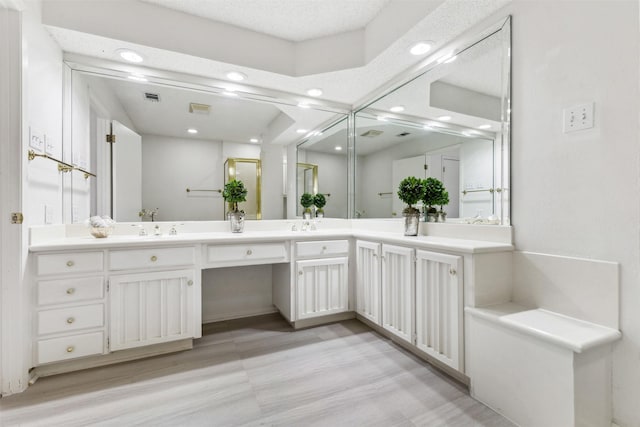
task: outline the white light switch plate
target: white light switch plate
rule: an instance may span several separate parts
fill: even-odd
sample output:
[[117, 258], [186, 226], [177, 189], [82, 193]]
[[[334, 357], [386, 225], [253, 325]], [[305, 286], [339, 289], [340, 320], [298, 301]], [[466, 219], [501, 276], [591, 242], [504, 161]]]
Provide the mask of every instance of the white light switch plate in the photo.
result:
[[53, 222], [53, 210], [52, 206], [48, 205], [46, 205], [44, 206], [45, 214], [45, 224], [52, 224]]
[[567, 108], [563, 110], [564, 133], [567, 133], [592, 128], [594, 127], [594, 103], [586, 103]]
[[44, 134], [40, 131], [34, 128], [35, 127], [30, 127], [30, 136], [29, 143], [30, 147], [41, 152], [44, 151], [45, 145], [45, 141]]

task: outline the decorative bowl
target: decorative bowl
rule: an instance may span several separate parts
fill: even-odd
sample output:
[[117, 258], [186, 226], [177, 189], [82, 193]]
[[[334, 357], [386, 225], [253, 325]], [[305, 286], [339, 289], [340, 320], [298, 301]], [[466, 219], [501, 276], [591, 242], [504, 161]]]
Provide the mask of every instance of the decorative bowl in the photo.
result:
[[109, 236], [112, 233], [113, 227], [91, 227], [90, 230], [91, 235], [95, 237], [96, 238], [105, 238]]

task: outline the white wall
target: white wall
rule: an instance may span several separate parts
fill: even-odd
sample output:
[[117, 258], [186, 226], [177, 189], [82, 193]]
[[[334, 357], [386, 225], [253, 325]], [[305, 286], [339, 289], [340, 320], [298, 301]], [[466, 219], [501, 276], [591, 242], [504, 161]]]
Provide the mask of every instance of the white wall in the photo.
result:
[[[624, 339], [614, 345], [613, 383], [614, 420], [622, 427], [640, 426], [638, 399], [640, 395], [640, 263], [639, 106], [639, 13], [637, 1], [543, 1], [516, 1], [506, 11], [513, 14], [513, 68], [512, 217], [515, 233], [515, 246], [520, 250], [620, 262], [621, 329]], [[573, 105], [595, 101], [595, 125], [593, 129], [567, 134], [562, 133], [562, 109]]]
[[[492, 140], [478, 139], [476, 140], [468, 140], [463, 143], [460, 148], [460, 189], [469, 190], [489, 189], [494, 187], [494, 176], [489, 172], [498, 168], [496, 164], [491, 169], [486, 166], [494, 163], [494, 144]], [[494, 203], [494, 193], [481, 191], [460, 195], [460, 218], [467, 218], [473, 217], [478, 214], [485, 219], [493, 213]]]
[[229, 157], [260, 158], [260, 146], [216, 141], [169, 137], [144, 134], [142, 138], [142, 208], [151, 209], [159, 208], [156, 220], [161, 221], [188, 220], [224, 220], [224, 202], [221, 194], [216, 192], [186, 192], [186, 188], [195, 189], [222, 189], [224, 185], [224, 161]]

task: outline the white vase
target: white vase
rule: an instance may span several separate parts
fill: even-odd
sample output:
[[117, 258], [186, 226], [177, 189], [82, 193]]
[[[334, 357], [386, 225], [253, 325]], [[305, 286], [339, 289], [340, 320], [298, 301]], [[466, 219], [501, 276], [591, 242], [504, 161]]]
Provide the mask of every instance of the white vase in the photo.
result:
[[228, 213], [228, 217], [230, 222], [230, 229], [232, 233], [242, 233], [244, 228], [245, 215], [243, 211], [233, 211]]

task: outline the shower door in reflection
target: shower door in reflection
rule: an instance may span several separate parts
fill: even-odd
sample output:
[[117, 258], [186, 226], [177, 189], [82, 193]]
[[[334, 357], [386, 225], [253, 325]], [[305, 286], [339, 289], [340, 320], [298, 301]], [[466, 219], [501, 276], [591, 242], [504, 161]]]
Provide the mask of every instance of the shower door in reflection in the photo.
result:
[[[242, 181], [247, 191], [246, 201], [239, 204], [239, 209], [244, 211], [247, 219], [261, 219], [261, 162], [259, 159], [237, 158], [228, 158], [225, 162], [225, 184], [234, 179]], [[224, 219], [226, 219], [226, 215], [230, 207], [226, 205], [225, 215]]]

